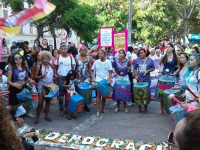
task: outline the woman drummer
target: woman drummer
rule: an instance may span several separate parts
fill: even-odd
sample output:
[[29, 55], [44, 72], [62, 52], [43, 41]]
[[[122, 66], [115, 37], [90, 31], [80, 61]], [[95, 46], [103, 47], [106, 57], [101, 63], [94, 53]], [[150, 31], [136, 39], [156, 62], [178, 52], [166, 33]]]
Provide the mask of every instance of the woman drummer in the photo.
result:
[[[191, 55], [189, 59], [189, 63], [188, 66], [189, 66], [188, 68], [184, 79], [185, 83], [190, 90], [196, 95], [198, 95], [200, 92], [200, 86], [199, 82], [200, 78], [200, 54], [197, 54], [195, 53]], [[191, 98], [193, 98], [192, 94], [188, 91], [186, 89], [185, 94], [182, 95], [182, 97], [185, 97], [187, 101], [188, 100]]]
[[[92, 68], [92, 72], [91, 76], [92, 78], [92, 82], [97, 81], [95, 82], [99, 82], [103, 80], [103, 79], [107, 79], [109, 84], [111, 84], [112, 68], [112, 66], [111, 61], [106, 59], [106, 52], [104, 50], [100, 49], [98, 52], [99, 58], [101, 59], [96, 60], [93, 65]], [[101, 94], [97, 91], [96, 106], [97, 109], [96, 116], [98, 118], [100, 117], [99, 110], [101, 98]], [[102, 113], [106, 114], [105, 109], [104, 111], [105, 106], [106, 98], [102, 98]], [[96, 77], [94, 80], [94, 70], [96, 73]]]
[[[175, 49], [173, 45], [174, 44], [168, 43], [167, 48], [167, 52], [161, 59], [158, 65], [159, 73], [164, 73], [165, 70], [168, 69], [170, 74], [173, 74], [175, 77], [176, 73], [175, 75], [174, 73], [179, 66], [177, 65], [179, 65], [179, 61], [175, 51]], [[164, 66], [163, 69], [161, 69], [161, 64], [165, 65]]]
[[[168, 70], [168, 74], [172, 74], [173, 76], [177, 76], [177, 72], [176, 72], [179, 68], [179, 60], [176, 54], [175, 49], [173, 44], [169, 43], [167, 45], [167, 52], [161, 59], [158, 65], [159, 73], [163, 73], [161, 74], [165, 75], [165, 72], [163, 71]], [[163, 114], [163, 100], [161, 100], [161, 110], [157, 113], [162, 114]], [[165, 65], [164, 66], [163, 69], [161, 69], [161, 64]]]
[[[133, 69], [133, 76], [134, 76], [136, 80], [142, 80], [140, 81], [149, 83], [149, 87], [148, 89], [149, 95], [151, 95], [150, 90], [151, 79], [150, 76], [150, 72], [154, 71], [155, 69], [154, 63], [152, 59], [148, 57], [147, 58], [147, 53], [144, 49], [140, 49], [138, 52], [140, 56], [140, 58], [137, 58]], [[148, 114], [149, 114], [148, 110], [147, 109], [147, 105], [145, 105], [145, 113]], [[139, 106], [139, 111], [138, 109], [137, 113], [141, 113], [141, 106]]]
[[[114, 63], [113, 61], [112, 65], [115, 71], [112, 72], [114, 72], [115, 80], [116, 81], [118, 80], [129, 81], [128, 70], [131, 70], [131, 65], [128, 59], [126, 59], [126, 54], [125, 50], [121, 49], [119, 51], [119, 59], [114, 60]], [[120, 107], [120, 101], [117, 101], [117, 107], [114, 112], [117, 113], [119, 111]], [[127, 113], [128, 113], [128, 109], [126, 107], [126, 102], [123, 102], [124, 108], [124, 112]]]

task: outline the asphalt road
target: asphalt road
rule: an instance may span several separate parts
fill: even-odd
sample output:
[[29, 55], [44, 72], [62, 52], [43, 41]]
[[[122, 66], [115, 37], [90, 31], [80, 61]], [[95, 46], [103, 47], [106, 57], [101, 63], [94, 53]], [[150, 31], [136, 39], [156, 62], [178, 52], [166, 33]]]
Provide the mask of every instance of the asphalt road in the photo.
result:
[[[113, 112], [116, 107], [115, 102], [111, 100], [107, 100], [106, 105], [106, 110], [108, 114], [100, 114], [100, 118], [98, 120], [95, 116], [96, 106], [92, 103], [89, 107], [91, 111], [89, 112], [83, 112], [76, 114], [77, 119], [67, 120], [66, 117], [60, 118], [59, 115], [58, 104], [56, 103], [56, 99], [54, 99], [54, 103], [55, 104], [51, 105], [49, 117], [54, 121], [52, 122], [48, 122], [44, 120], [44, 114], [42, 111], [41, 115], [40, 124], [34, 126], [34, 118], [27, 118], [26, 121], [27, 124], [37, 129], [44, 129], [50, 131], [55, 131], [64, 132], [72, 134], [88, 136], [98, 136], [114, 138], [130, 140], [138, 141], [151, 142], [155, 142], [159, 143], [164, 140], [167, 140], [167, 134], [174, 129], [173, 128], [171, 121], [170, 115], [165, 113], [162, 115], [158, 115], [158, 113], [160, 106], [159, 102], [152, 101], [149, 105], [148, 109], [151, 114], [143, 114], [145, 113], [138, 114], [136, 113], [137, 109], [137, 106], [128, 107], [129, 113], [125, 113], [121, 104], [121, 110], [117, 113]], [[36, 150], [60, 150], [63, 148], [48, 147], [42, 146], [38, 146], [34, 145]], [[31, 109], [31, 113], [36, 116], [36, 106]]]

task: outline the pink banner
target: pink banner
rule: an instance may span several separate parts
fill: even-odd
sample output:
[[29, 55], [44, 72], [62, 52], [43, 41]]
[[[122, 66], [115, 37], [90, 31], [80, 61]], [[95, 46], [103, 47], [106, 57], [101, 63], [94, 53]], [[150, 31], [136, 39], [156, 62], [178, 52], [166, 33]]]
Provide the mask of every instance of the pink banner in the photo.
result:
[[114, 27], [100, 27], [99, 31], [98, 40], [98, 44], [99, 48], [106, 47], [113, 47], [113, 35]]
[[[0, 57], [2, 54], [2, 46], [3, 38], [0, 37]], [[1, 61], [1, 56], [0, 58], [0, 63]]]
[[113, 39], [113, 52], [114, 54], [117, 53], [118, 49], [125, 49], [123, 50], [128, 51], [128, 43], [127, 38], [128, 40], [128, 30], [122, 30], [124, 31], [114, 32]]

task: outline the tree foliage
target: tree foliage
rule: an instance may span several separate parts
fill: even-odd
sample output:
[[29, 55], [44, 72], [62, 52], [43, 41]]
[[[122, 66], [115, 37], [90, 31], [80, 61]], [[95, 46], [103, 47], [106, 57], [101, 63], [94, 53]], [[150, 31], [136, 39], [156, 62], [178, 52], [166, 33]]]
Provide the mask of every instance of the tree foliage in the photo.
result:
[[[126, 0], [90, 0], [84, 1], [86, 0], [80, 0], [81, 4], [84, 5], [88, 5], [93, 6], [96, 10], [96, 16], [98, 19], [100, 23], [99, 26], [102, 27], [108, 26], [112, 26], [116, 27], [114, 29], [116, 32], [119, 31], [123, 30], [127, 28], [128, 16], [128, 1]], [[98, 30], [95, 32], [98, 33]]]
[[[115, 32], [127, 29], [129, 4], [129, 1], [125, 0], [59, 0], [48, 0], [52, 3], [57, 6], [56, 10], [51, 14], [45, 18], [41, 20], [37, 21], [33, 23], [41, 34], [47, 31], [53, 31], [56, 29], [64, 28], [70, 37], [72, 29], [86, 42], [91, 42], [93, 37], [97, 37], [99, 31], [99, 27], [114, 26]], [[173, 35], [174, 39], [180, 39], [184, 32], [184, 28], [183, 21], [180, 16], [175, 7], [176, 5], [182, 14], [184, 13], [183, 4], [183, 0], [172, 0], [176, 3], [174, 6], [171, 0], [133, 0], [133, 13], [132, 31], [133, 35], [133, 39], [138, 41], [143, 42], [148, 45], [154, 45], [158, 43], [159, 39], [163, 39], [169, 40]], [[196, 0], [196, 5], [195, 3], [194, 9], [188, 22], [189, 30], [190, 33], [199, 33], [200, 31], [199, 24], [200, 26], [200, 1]], [[23, 2], [25, 1], [31, 4], [33, 3], [33, 0], [2, 0], [7, 2], [14, 12], [17, 12], [23, 9]], [[186, 2], [186, 12], [190, 12], [192, 4], [190, 0]]]
[[179, 20], [177, 19], [178, 15], [173, 11], [173, 6], [169, 5], [169, 0], [164, 1], [154, 2], [153, 2], [150, 7], [147, 3], [148, 8], [143, 5], [143, 7], [140, 6], [143, 4], [139, 3], [134, 6], [134, 12], [133, 21], [136, 22], [137, 27], [133, 28], [135, 38], [145, 42], [145, 44], [152, 45], [157, 44], [159, 39], [165, 38], [169, 38], [168, 36], [170, 35], [173, 30], [179, 26]]

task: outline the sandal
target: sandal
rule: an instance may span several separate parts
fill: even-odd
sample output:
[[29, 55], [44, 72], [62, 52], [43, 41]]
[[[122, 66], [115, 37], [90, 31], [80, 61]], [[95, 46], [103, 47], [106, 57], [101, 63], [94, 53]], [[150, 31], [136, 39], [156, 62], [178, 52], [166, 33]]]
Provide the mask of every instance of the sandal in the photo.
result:
[[100, 116], [99, 112], [97, 112], [96, 115], [97, 118], [101, 117]]
[[45, 120], [49, 122], [52, 122], [52, 119], [51, 118], [47, 118], [47, 120], [45, 117]]
[[102, 113], [106, 114], [108, 113], [104, 110], [102, 110]]
[[40, 123], [41, 122], [36, 120], [34, 123], [36, 125]]
[[67, 118], [69, 117], [65, 117], [69, 120], [71, 120], [71, 117]]
[[76, 119], [77, 117], [73, 115], [71, 115], [71, 118]]
[[158, 114], [161, 115], [163, 114], [163, 111], [159, 111]]
[[149, 110], [148, 112], [146, 109], [145, 114], [149, 114]]
[[60, 117], [64, 117], [64, 112], [62, 110], [59, 115]]

